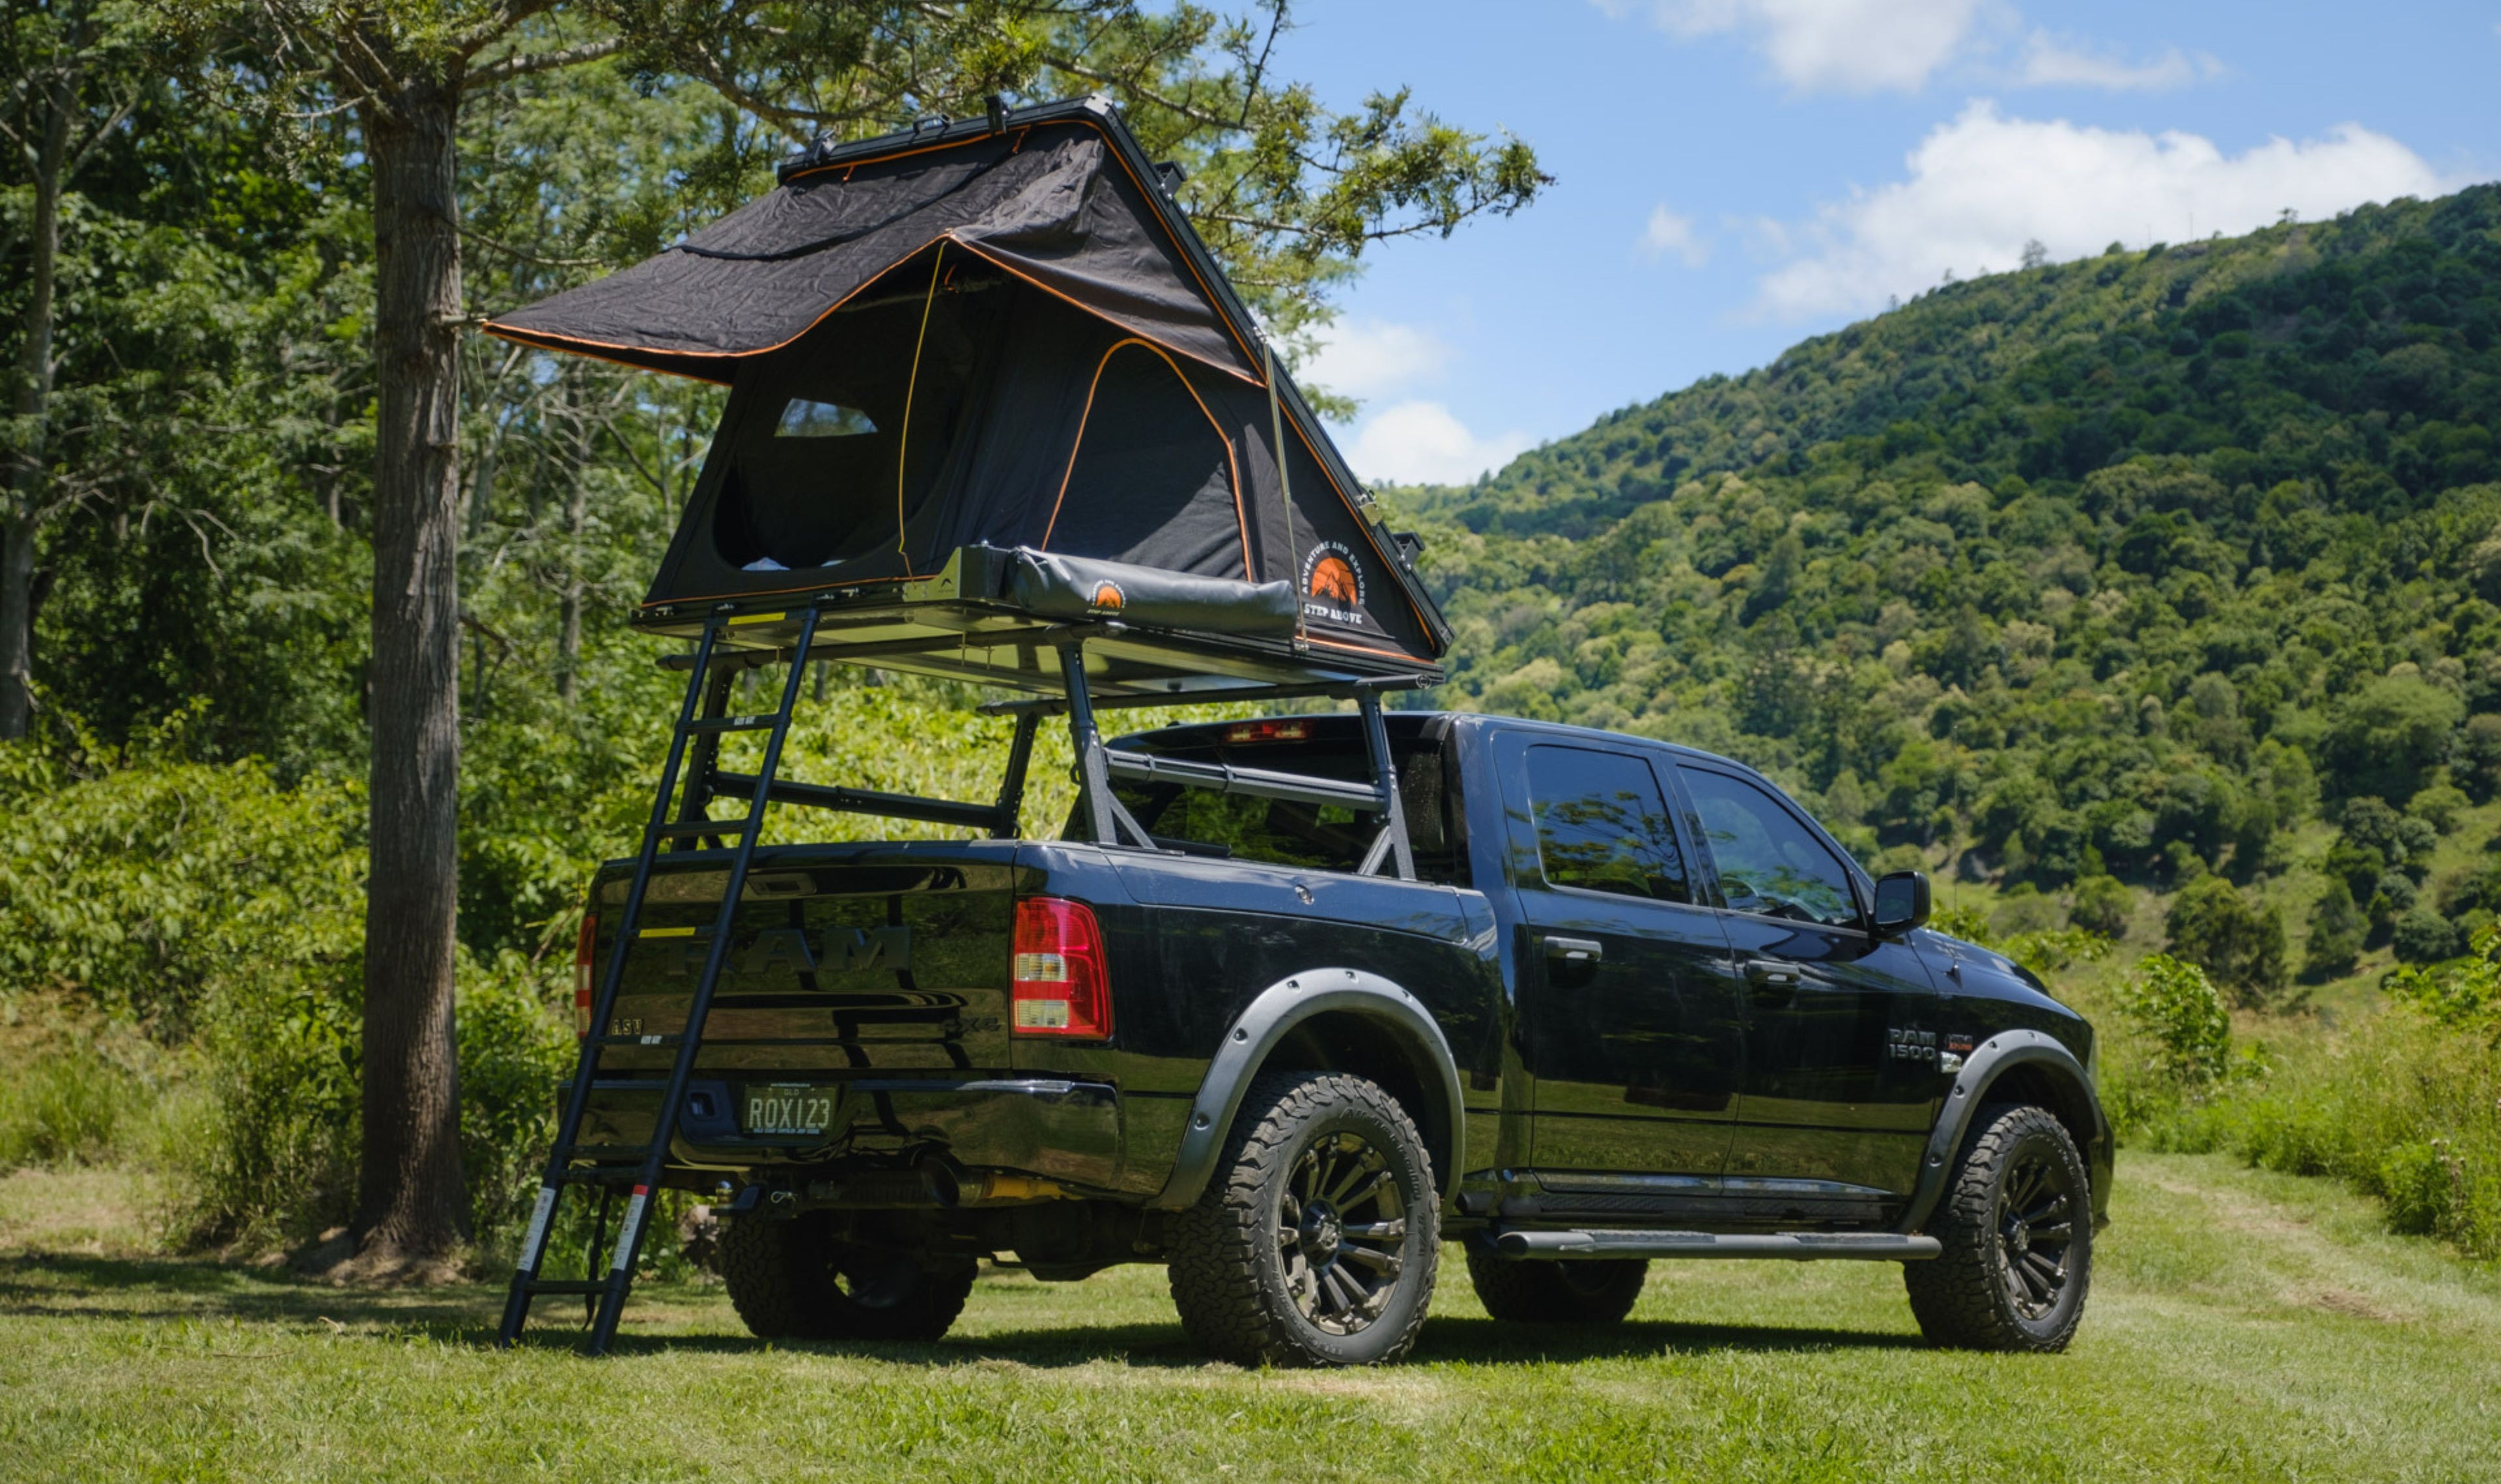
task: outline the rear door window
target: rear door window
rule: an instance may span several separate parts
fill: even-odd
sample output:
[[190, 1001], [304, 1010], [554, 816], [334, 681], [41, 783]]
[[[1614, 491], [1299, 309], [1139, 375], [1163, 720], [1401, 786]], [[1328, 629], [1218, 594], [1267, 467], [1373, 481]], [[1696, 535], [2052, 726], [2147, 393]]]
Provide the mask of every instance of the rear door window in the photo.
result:
[[1688, 874], [1656, 776], [1648, 762], [1638, 756], [1571, 745], [1538, 744], [1525, 749], [1525, 767], [1542, 874], [1549, 885], [1680, 903], [1691, 902]]

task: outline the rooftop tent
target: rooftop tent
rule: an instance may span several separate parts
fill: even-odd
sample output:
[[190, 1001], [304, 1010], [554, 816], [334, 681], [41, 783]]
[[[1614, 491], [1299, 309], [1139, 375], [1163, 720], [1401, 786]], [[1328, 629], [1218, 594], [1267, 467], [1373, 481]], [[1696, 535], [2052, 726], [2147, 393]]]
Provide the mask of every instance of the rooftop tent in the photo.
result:
[[1399, 544], [1379, 528], [1345, 463], [1281, 369], [1272, 373], [1256, 328], [1109, 105], [1089, 99], [803, 153], [784, 163], [779, 187], [646, 262], [489, 322], [507, 340], [721, 382], [732, 388], [706, 467], [637, 620], [650, 626], [723, 603], [904, 601], [944, 572], [963, 574], [950, 598], [1200, 632], [1237, 645], [1335, 656], [1363, 670], [1432, 668], [1449, 635]]

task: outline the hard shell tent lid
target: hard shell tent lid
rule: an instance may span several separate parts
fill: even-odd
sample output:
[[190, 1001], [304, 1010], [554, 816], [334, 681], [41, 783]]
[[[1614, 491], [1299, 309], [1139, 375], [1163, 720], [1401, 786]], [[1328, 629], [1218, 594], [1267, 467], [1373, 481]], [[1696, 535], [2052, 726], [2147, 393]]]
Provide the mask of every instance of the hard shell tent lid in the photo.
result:
[[1156, 618], [1251, 648], [1337, 656], [1363, 672], [1428, 670], [1448, 645], [1448, 627], [1309, 407], [1267, 354], [1257, 329], [1111, 106], [1090, 98], [840, 147], [817, 146], [784, 163], [779, 187], [644, 263], [489, 321], [488, 332], [516, 342], [727, 383], [732, 389], [705, 469], [638, 620], [664, 629], [722, 604], [906, 602], [932, 596], [1044, 614], [1036, 596], [1080, 563], [1092, 614], [1138, 626]]

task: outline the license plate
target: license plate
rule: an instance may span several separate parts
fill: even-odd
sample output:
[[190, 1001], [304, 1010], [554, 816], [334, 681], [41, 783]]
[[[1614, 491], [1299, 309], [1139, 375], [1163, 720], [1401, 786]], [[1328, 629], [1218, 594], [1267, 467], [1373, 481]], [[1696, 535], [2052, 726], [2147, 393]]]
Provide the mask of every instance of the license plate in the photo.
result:
[[840, 1092], [839, 1085], [796, 1083], [745, 1084], [742, 1099], [742, 1128], [749, 1136], [820, 1136], [832, 1125]]

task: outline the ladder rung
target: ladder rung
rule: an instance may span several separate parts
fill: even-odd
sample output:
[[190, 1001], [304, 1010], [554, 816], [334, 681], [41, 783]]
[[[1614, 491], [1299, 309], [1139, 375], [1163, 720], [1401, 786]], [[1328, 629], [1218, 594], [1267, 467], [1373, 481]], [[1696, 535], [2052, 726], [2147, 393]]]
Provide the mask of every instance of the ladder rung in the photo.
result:
[[[602, 1166], [564, 1170], [557, 1178], [560, 1183], [598, 1185], [603, 1184], [629, 1184], [639, 1182], [642, 1176], [641, 1166]], [[614, 1151], [621, 1154], [630, 1151]]]
[[692, 734], [720, 733], [770, 729], [778, 720], [778, 713], [750, 713], [699, 719], [690, 722], [686, 730]]
[[672, 1047], [680, 1044], [683, 1037], [673, 1034], [604, 1036], [589, 1039], [591, 1043], [605, 1047]]
[[739, 835], [749, 823], [748, 817], [732, 820], [705, 819], [677, 822], [660, 826], [654, 833], [661, 838], [685, 838]]
[[608, 1286], [607, 1279], [584, 1280], [532, 1279], [527, 1288], [532, 1296], [550, 1295], [573, 1295], [587, 1296], [605, 1293]]

